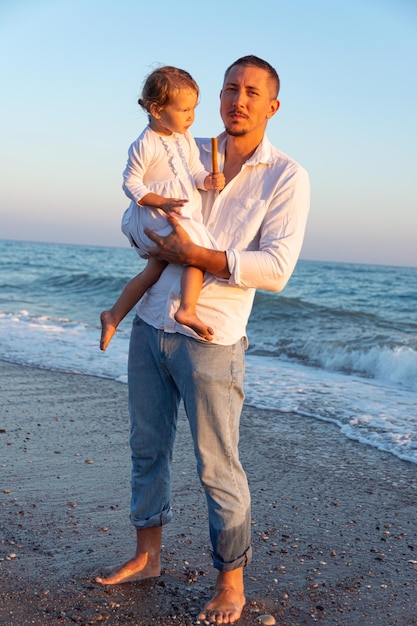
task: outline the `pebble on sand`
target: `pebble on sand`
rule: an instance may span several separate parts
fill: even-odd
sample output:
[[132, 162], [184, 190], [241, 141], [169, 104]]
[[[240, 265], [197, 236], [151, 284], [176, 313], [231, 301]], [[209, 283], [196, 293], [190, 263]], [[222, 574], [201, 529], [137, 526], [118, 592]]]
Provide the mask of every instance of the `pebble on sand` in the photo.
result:
[[276, 624], [276, 620], [275, 619], [272, 615], [268, 614], [264, 614], [266, 615], [259, 616], [258, 621], [265, 626], [272, 626]]

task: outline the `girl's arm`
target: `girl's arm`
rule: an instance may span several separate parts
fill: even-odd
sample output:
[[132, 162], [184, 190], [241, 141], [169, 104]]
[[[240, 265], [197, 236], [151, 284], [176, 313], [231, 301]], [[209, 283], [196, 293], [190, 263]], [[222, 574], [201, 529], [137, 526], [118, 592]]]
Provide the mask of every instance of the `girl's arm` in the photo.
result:
[[171, 198], [166, 198], [152, 192], [149, 192], [136, 203], [140, 206], [143, 206], [160, 209], [166, 213], [175, 213], [181, 215], [180, 209], [189, 201], [185, 199]]

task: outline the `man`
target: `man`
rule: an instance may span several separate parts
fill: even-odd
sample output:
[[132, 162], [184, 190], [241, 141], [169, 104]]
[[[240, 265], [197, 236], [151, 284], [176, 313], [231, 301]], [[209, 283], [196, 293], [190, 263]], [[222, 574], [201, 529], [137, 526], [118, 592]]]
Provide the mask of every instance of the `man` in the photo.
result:
[[[226, 186], [222, 192], [203, 192], [204, 221], [217, 241], [218, 250], [214, 251], [193, 244], [174, 216], [169, 218], [174, 231], [165, 238], [148, 232], [156, 245], [153, 255], [170, 263], [158, 283], [151, 288], [137, 306], [137, 316], [133, 325], [129, 357], [129, 402], [131, 418], [132, 478], [131, 520], [137, 531], [136, 555], [99, 582], [113, 584], [159, 575], [162, 526], [172, 518], [170, 502], [170, 472], [179, 400], [183, 399], [194, 441], [199, 477], [206, 493], [214, 567], [219, 570], [214, 596], [198, 617], [223, 625], [238, 620], [245, 605], [243, 571], [251, 557], [250, 534], [250, 496], [246, 477], [238, 456], [239, 423], [243, 400], [244, 351], [246, 347], [246, 327], [256, 288], [281, 291], [290, 277], [300, 253], [309, 205], [309, 181], [305, 170], [271, 145], [265, 135], [267, 123], [278, 110], [279, 79], [275, 70], [266, 62], [253, 55], [236, 60], [226, 71], [220, 97], [220, 110], [225, 129], [218, 139], [219, 168], [225, 174]], [[198, 315], [215, 330], [212, 342], [201, 341], [191, 330], [176, 323], [174, 315], [178, 306], [181, 265], [195, 265], [207, 273], [198, 303]], [[211, 158], [210, 142], [200, 141], [202, 163], [210, 170]]]

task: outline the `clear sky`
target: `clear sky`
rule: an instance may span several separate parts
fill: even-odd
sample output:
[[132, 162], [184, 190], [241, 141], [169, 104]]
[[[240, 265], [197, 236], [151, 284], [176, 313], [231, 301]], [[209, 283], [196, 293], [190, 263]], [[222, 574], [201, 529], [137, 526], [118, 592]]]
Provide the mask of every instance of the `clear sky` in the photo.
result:
[[120, 231], [121, 216], [128, 203], [120, 187], [129, 146], [147, 122], [137, 102], [144, 76], [160, 64], [176, 65], [189, 71], [200, 85], [201, 96], [192, 132], [197, 136], [211, 136], [223, 130], [219, 114], [219, 93], [225, 68], [241, 55], [254, 54], [271, 62], [281, 76], [281, 108], [267, 127], [270, 141], [304, 165], [311, 175], [312, 204], [302, 257], [306, 259], [417, 266], [417, 1], [413, 0], [259, 0], [253, 3], [234, 0], [212, 0], [206, 3], [174, 0], [0, 0], [1, 139], [0, 238], [9, 239], [119, 246], [129, 245]]

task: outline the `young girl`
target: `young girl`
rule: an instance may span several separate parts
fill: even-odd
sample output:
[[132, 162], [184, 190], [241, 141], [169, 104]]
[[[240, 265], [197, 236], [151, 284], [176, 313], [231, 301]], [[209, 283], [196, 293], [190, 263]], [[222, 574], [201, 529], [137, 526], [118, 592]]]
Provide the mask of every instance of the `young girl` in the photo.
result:
[[[167, 234], [172, 230], [163, 214], [173, 212], [179, 214], [181, 223], [195, 242], [202, 246], [215, 248], [216, 244], [202, 223], [200, 189], [222, 190], [225, 183], [223, 172], [212, 174], [206, 171], [200, 161], [197, 145], [188, 130], [192, 124], [199, 94], [198, 85], [188, 73], [177, 68], [166, 66], [153, 71], [146, 80], [138, 103], [148, 114], [149, 123], [135, 142], [130, 146], [127, 165], [123, 175], [124, 179], [123, 189], [132, 202], [123, 216], [122, 229], [141, 257], [149, 259], [145, 269], [128, 283], [112, 308], [101, 313], [102, 330], [100, 348], [105, 351], [118, 325], [151, 285], [157, 281], [167, 263], [148, 256], [148, 249], [155, 245], [143, 232], [147, 228], [161, 235]], [[204, 340], [212, 340], [213, 330], [202, 322], [196, 314], [196, 305], [203, 279], [203, 272], [198, 268], [187, 266], [182, 273], [180, 306], [175, 316], [176, 321], [191, 328]]]

